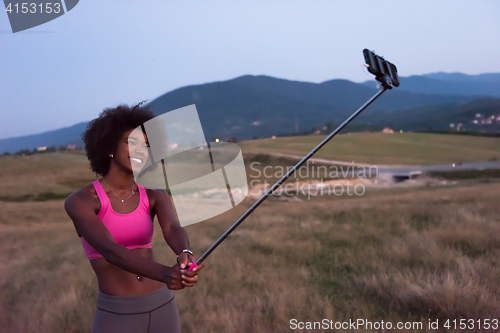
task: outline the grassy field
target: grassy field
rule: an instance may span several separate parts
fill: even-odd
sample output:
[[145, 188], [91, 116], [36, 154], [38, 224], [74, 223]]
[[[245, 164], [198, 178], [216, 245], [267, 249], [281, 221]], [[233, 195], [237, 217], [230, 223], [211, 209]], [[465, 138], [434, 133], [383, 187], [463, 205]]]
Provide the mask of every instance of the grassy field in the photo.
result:
[[[365, 133], [339, 134], [313, 157], [359, 163], [419, 165], [458, 162], [500, 160], [500, 138], [434, 134], [410, 133], [399, 134]], [[48, 153], [28, 156], [0, 156], [0, 200], [9, 201], [23, 201], [37, 199], [38, 195], [41, 199], [67, 195], [77, 188], [95, 180], [96, 176], [89, 169], [89, 164], [86, 155], [70, 153]], [[297, 161], [280, 157], [269, 157], [266, 153], [277, 153], [303, 156], [318, 144], [325, 137], [321, 136], [306, 136], [302, 137], [286, 137], [274, 139], [266, 139], [238, 142], [246, 158], [247, 172], [250, 181], [261, 177], [252, 178], [267, 165], [287, 167], [294, 165]], [[260, 162], [251, 169], [249, 164], [254, 161]], [[269, 181], [280, 179], [273, 176]]]
[[[196, 288], [175, 292], [185, 332], [287, 332], [292, 318], [302, 321], [312, 321], [327, 318], [335, 321], [362, 318], [374, 321], [426, 321], [430, 318], [443, 320], [458, 318], [498, 318], [500, 302], [500, 269], [497, 261], [500, 256], [499, 183], [487, 183], [460, 187], [405, 190], [398, 193], [383, 192], [364, 198], [348, 199], [333, 197], [317, 197], [310, 201], [289, 203], [269, 201], [263, 204], [206, 262], [206, 267]], [[62, 200], [42, 202], [0, 203], [0, 250], [2, 254], [0, 265], [0, 324], [3, 332], [89, 332], [97, 289], [97, 283], [71, 222], [65, 215]], [[251, 202], [246, 201], [234, 210], [212, 220], [186, 227], [195, 252], [199, 254], [209, 246]], [[175, 258], [156, 229], [153, 247], [157, 261], [172, 264]]]
[[42, 193], [69, 194], [76, 189], [87, 184], [96, 179], [95, 174], [91, 172], [88, 161], [85, 155], [80, 154], [62, 153], [47, 153], [27, 156], [17, 156], [13, 155], [0, 157], [0, 198], [15, 200], [17, 198], [28, 195], [36, 195]]
[[[496, 160], [500, 160], [500, 138], [471, 136], [415, 133], [396, 133], [392, 134], [376, 133], [350, 133], [337, 135], [333, 140], [325, 145], [314, 157], [349, 162], [375, 164], [418, 165], [450, 163], [459, 161], [464, 162]], [[290, 154], [304, 156], [326, 137], [325, 136], [317, 136], [286, 137], [274, 139], [265, 139], [246, 141], [239, 143], [243, 152], [273, 153]]]
[[[301, 197], [302, 202], [279, 202], [271, 198], [258, 208], [209, 258], [195, 288], [175, 292], [184, 332], [290, 332], [290, 320], [319, 321], [326, 318], [335, 322], [360, 319], [389, 322], [418, 321], [427, 324], [429, 319], [439, 320], [442, 333], [445, 320], [500, 318], [500, 206], [500, 181], [487, 177], [460, 181], [455, 185], [366, 191], [362, 197], [331, 196]], [[98, 289], [96, 279], [72, 224], [64, 211], [62, 199], [43, 201], [8, 202], [0, 201], [0, 332], [89, 332]], [[38, 193], [66, 193], [95, 179], [84, 157], [60, 153], [22, 157], [0, 157], [0, 197]], [[186, 227], [194, 252], [199, 255], [254, 202], [247, 199], [234, 209], [210, 220]], [[157, 261], [173, 265], [175, 258], [156, 225], [153, 248]]]

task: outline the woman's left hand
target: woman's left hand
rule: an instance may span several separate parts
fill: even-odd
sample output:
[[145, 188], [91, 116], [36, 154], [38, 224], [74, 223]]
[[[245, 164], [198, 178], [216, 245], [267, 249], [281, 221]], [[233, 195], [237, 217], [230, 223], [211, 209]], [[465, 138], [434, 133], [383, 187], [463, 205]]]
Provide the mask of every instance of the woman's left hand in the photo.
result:
[[179, 264], [181, 269], [187, 268], [193, 264], [194, 263], [196, 263], [196, 259], [191, 254], [186, 252], [182, 252], [178, 257], [178, 262]]
[[191, 271], [187, 270], [193, 264], [197, 262], [195, 257], [188, 253], [184, 252], [179, 255], [178, 260], [181, 270], [182, 278], [182, 282], [184, 286], [189, 287], [193, 287], [198, 280], [198, 275], [199, 271], [204, 267], [204, 264], [202, 263]]

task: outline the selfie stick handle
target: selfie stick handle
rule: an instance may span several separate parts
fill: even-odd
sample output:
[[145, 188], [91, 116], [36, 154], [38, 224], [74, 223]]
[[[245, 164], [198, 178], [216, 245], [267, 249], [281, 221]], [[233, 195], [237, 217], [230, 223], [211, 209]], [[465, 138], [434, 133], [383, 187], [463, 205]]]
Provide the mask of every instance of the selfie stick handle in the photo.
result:
[[330, 134], [318, 145], [311, 151], [276, 183], [256, 202], [219, 238], [197, 261], [188, 268], [191, 270], [195, 267], [203, 262], [225, 239], [229, 234], [233, 231], [266, 199], [285, 181], [295, 172], [295, 170], [301, 166], [313, 155], [346, 126], [367, 107], [388, 89], [392, 89], [390, 78], [387, 77], [388, 81], [382, 81], [382, 89], [371, 98]]

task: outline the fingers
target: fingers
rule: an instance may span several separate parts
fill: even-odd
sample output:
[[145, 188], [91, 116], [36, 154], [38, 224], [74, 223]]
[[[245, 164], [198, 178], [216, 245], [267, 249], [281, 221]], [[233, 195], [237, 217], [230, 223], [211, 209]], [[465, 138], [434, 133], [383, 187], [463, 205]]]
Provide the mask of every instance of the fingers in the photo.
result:
[[198, 280], [198, 276], [190, 277], [187, 276], [183, 274], [181, 277], [182, 277], [182, 281], [189, 283], [196, 283]]
[[194, 283], [187, 283], [186, 281], [182, 281], [182, 284], [186, 287], [193, 287], [194, 285]]
[[199, 272], [204, 266], [204, 264], [198, 264], [200, 265], [195, 265], [197, 266], [191, 269], [193, 270], [187, 270], [190, 269], [190, 267], [186, 267], [186, 270], [190, 271], [188, 272]]
[[[187, 266], [190, 266], [197, 261], [196, 260], [191, 254], [188, 254], [188, 261]], [[182, 268], [184, 268], [183, 266]]]
[[[186, 287], [193, 287], [198, 280], [198, 274], [200, 270], [204, 268], [204, 264], [202, 263], [194, 268], [190, 272], [187, 268], [189, 263], [193, 264], [197, 261], [194, 257], [185, 255], [183, 256], [179, 256], [179, 263], [173, 267], [174, 269], [170, 277], [169, 289], [178, 290], [182, 289]], [[184, 265], [184, 268], [180, 268]]]
[[194, 264], [196, 261], [194, 257], [190, 259], [186, 256], [183, 258], [179, 257], [179, 263], [171, 268], [174, 268], [170, 276], [170, 280], [168, 284], [169, 289], [176, 290], [180, 290], [186, 287], [193, 287], [196, 282], [197, 284], [198, 278], [198, 273], [204, 266], [204, 264], [200, 264], [191, 271], [181, 268], [181, 263], [182, 265], [181, 258], [187, 262], [191, 259]]
[[201, 264], [200, 265], [194, 268], [193, 270], [181, 269], [180, 273], [183, 275], [185, 275], [188, 277], [193, 277], [197, 276], [199, 272], [204, 266], [205, 265]]
[[185, 268], [188, 263], [189, 259], [188, 258], [187, 253], [181, 253], [178, 258], [178, 263], [179, 261], [180, 268]]
[[169, 289], [176, 290], [180, 290], [185, 288], [185, 286], [183, 283], [181, 275], [177, 272], [172, 275], [167, 283]]
[[184, 288], [185, 288], [185, 286], [182, 282], [182, 280], [178, 280], [172, 279], [167, 284], [168, 288], [174, 290], [180, 290]]
[[182, 280], [182, 284], [187, 287], [192, 287], [198, 280], [198, 273], [204, 266], [204, 264], [202, 263], [191, 271], [183, 269], [180, 270], [180, 272]]

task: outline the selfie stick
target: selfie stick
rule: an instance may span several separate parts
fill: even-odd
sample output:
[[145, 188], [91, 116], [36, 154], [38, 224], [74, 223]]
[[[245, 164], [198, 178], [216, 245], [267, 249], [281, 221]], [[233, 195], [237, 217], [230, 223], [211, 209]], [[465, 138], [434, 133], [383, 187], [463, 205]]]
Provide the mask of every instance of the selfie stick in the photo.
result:
[[[204, 261], [242, 222], [264, 201], [285, 181], [300, 167], [321, 148], [365, 109], [374, 101], [388, 89], [392, 89], [393, 81], [395, 86], [399, 85], [397, 78], [397, 71], [393, 80], [391, 80], [392, 73], [384, 73], [383, 71], [377, 75], [376, 79], [382, 83], [382, 89], [372, 97], [329, 135], [318, 145], [311, 151], [277, 182], [256, 202], [210, 247], [196, 262], [189, 266], [188, 270], [191, 270]], [[372, 65], [369, 61], [367, 65]]]

